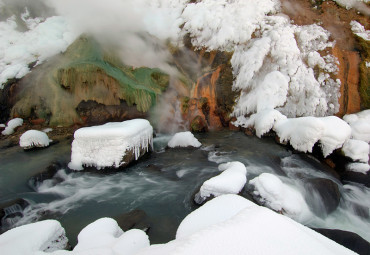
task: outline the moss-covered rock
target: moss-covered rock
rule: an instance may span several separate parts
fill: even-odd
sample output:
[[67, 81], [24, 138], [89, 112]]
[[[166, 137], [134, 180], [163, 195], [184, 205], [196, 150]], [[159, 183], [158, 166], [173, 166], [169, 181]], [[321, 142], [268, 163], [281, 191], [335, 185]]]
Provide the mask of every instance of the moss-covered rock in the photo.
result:
[[45, 118], [50, 125], [69, 125], [83, 121], [76, 111], [77, 106], [84, 101], [91, 101], [108, 106], [121, 106], [123, 100], [129, 108], [135, 107], [138, 112], [147, 112], [157, 101], [158, 96], [166, 89], [169, 83], [169, 76], [158, 69], [144, 68], [135, 68], [126, 65], [116, 58], [114, 52], [106, 52], [99, 43], [92, 38], [86, 36], [82, 36], [69, 46], [64, 54], [55, 57], [39, 67], [35, 68], [30, 74], [26, 76], [20, 84], [20, 92], [17, 96], [16, 103], [12, 110], [12, 115], [24, 118]]

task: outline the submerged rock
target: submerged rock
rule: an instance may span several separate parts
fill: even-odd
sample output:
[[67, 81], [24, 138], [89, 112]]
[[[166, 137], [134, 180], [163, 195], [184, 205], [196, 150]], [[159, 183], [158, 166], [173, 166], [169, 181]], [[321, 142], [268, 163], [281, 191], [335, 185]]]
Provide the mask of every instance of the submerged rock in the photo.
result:
[[37, 191], [38, 188], [44, 181], [49, 180], [51, 181], [52, 185], [54, 185], [63, 181], [63, 179], [59, 177], [55, 177], [56, 173], [63, 168], [62, 164], [58, 162], [54, 162], [56, 163], [53, 163], [49, 166], [42, 172], [33, 176], [29, 179], [28, 184], [33, 190]]
[[127, 231], [131, 229], [140, 229], [146, 232], [150, 229], [150, 225], [147, 214], [146, 215], [145, 211], [139, 209], [135, 209], [127, 213], [122, 214], [115, 218], [119, 226], [123, 231]]
[[306, 180], [305, 187], [308, 194], [315, 199], [306, 199], [307, 203], [309, 204], [310, 208], [316, 215], [321, 216], [325, 216], [331, 213], [336, 210], [340, 202], [341, 196], [338, 186], [336, 183], [329, 179], [319, 178], [315, 178]]
[[23, 210], [30, 204], [25, 200], [20, 198], [3, 204], [0, 204], [0, 233], [5, 231], [13, 227], [13, 224], [17, 222], [22, 216], [23, 218]]

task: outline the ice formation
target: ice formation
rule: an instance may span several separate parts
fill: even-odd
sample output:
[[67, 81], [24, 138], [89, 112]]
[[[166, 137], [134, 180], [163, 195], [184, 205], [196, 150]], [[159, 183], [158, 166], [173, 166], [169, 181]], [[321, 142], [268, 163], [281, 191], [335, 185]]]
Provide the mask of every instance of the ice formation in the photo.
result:
[[106, 167], [113, 167], [117, 168], [124, 164], [123, 158], [129, 150], [132, 150], [135, 156], [136, 161], [140, 155], [140, 151], [144, 150], [148, 151], [152, 146], [153, 133], [153, 129], [148, 120], [142, 119], [135, 119], [122, 122], [109, 123], [99, 126], [88, 127], [77, 130], [74, 134], [74, 139], [72, 145], [71, 161], [68, 166], [72, 169], [77, 170], [82, 170], [84, 166], [94, 166], [99, 169]]
[[247, 180], [246, 175], [247, 173], [245, 165], [240, 162], [236, 161], [234, 162], [230, 162], [219, 165], [219, 169], [222, 173], [204, 182], [200, 189], [200, 196], [204, 199], [208, 197], [214, 196], [216, 197], [225, 194], [238, 194], [243, 188]]
[[[223, 195], [212, 200], [186, 217], [177, 232], [177, 238], [169, 243], [160, 245], [153, 245], [140, 251], [138, 255], [193, 254], [210, 254], [214, 255], [225, 254], [282, 254], [286, 255], [301, 254], [355, 254], [355, 253], [312, 230], [282, 215], [276, 213], [266, 208], [258, 206], [251, 202], [236, 195]], [[200, 223], [201, 227], [196, 226]]]
[[201, 146], [201, 144], [194, 136], [190, 131], [185, 131], [187, 132], [181, 132], [177, 133], [172, 137], [168, 143], [168, 147], [172, 148], [179, 147], [195, 147], [197, 148]]
[[22, 255], [27, 254], [32, 254], [37, 251], [50, 252], [66, 248], [68, 241], [65, 235], [65, 230], [58, 221], [54, 220], [46, 220], [21, 226], [10, 230], [0, 235], [0, 250], [2, 254]]
[[366, 163], [369, 161], [369, 155], [370, 153], [369, 144], [363, 141], [359, 140], [350, 139], [343, 145], [342, 150], [345, 156], [350, 157], [352, 160], [361, 162]]
[[256, 198], [264, 205], [276, 211], [281, 212], [289, 217], [298, 221], [303, 222], [313, 216], [312, 215], [305, 200], [300, 192], [296, 190], [292, 187], [287, 184], [283, 183], [278, 177], [272, 174], [264, 173], [248, 182], [253, 188], [253, 193]]
[[19, 142], [20, 146], [25, 149], [30, 149], [36, 147], [47, 147], [51, 141], [48, 137], [47, 134], [41, 131], [33, 130], [29, 130], [22, 134], [22, 135]]
[[2, 132], [3, 135], [9, 135], [13, 134], [15, 130], [14, 129], [18, 127], [23, 125], [23, 119], [19, 118], [17, 118], [10, 120], [7, 124], [6, 128]]
[[361, 140], [367, 143], [370, 143], [370, 108], [369, 110], [365, 110], [357, 113], [355, 114], [349, 114], [344, 116], [343, 119], [351, 126], [352, 130], [352, 135], [351, 133], [352, 138], [357, 140]]
[[37, 64], [39, 64], [48, 58], [63, 51], [73, 42], [76, 37], [71, 31], [71, 29], [64, 18], [56, 16], [48, 18], [45, 20], [30, 18], [27, 8], [21, 17], [26, 23], [28, 31], [24, 32], [18, 31], [15, 15], [4, 21], [0, 21], [0, 89], [3, 88], [4, 83], [9, 79], [14, 78], [21, 78], [27, 74], [30, 70], [28, 64], [37, 61]]

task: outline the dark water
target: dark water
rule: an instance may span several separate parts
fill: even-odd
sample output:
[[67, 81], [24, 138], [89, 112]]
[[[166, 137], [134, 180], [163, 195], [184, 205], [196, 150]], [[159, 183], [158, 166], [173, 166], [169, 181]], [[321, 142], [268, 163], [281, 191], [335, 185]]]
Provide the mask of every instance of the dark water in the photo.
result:
[[[82, 172], [67, 172], [62, 168], [57, 174], [58, 183], [45, 181], [34, 191], [28, 184], [29, 179], [34, 175], [41, 172], [53, 162], [58, 161], [66, 164], [70, 159], [71, 141], [65, 141], [44, 150], [25, 152], [19, 148], [10, 148], [0, 152], [0, 203], [17, 198], [27, 199], [32, 205], [24, 212], [25, 216], [16, 224], [23, 224], [42, 219], [51, 218], [59, 220], [65, 228], [72, 245], [76, 244], [76, 236], [84, 226], [101, 217], [116, 217], [135, 209], [145, 210], [150, 227], [149, 233], [151, 243], [162, 243], [174, 239], [177, 228], [182, 219], [195, 208], [192, 202], [192, 197], [202, 183], [219, 172], [217, 167], [219, 163], [238, 160], [247, 165], [248, 181], [264, 172], [272, 173], [281, 177], [283, 181], [297, 187], [304, 194], [302, 180], [306, 177], [322, 177], [336, 181], [327, 168], [308, 156], [296, 156], [270, 139], [261, 139], [246, 136], [239, 132], [223, 131], [196, 135], [203, 146], [199, 149], [164, 149], [171, 136], [159, 135], [154, 141], [155, 151], [137, 163], [120, 172], [109, 174], [101, 174]], [[339, 208], [331, 214], [322, 218], [314, 217], [304, 224], [316, 227], [337, 228], [356, 232], [368, 240], [369, 220], [356, 216], [349, 202], [360, 200], [370, 206], [368, 189], [355, 185], [340, 185], [342, 200]], [[291, 165], [295, 166], [293, 171]]]

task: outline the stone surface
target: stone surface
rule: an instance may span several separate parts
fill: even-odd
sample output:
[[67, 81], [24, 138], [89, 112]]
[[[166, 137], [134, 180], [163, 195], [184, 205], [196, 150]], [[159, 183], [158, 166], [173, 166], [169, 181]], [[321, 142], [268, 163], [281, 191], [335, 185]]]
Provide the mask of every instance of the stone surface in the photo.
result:
[[2, 204], [0, 204], [0, 234], [11, 228], [13, 223], [15, 223], [19, 218], [23, 217], [23, 210], [30, 204], [25, 200], [20, 198], [20, 199], [13, 200]]

